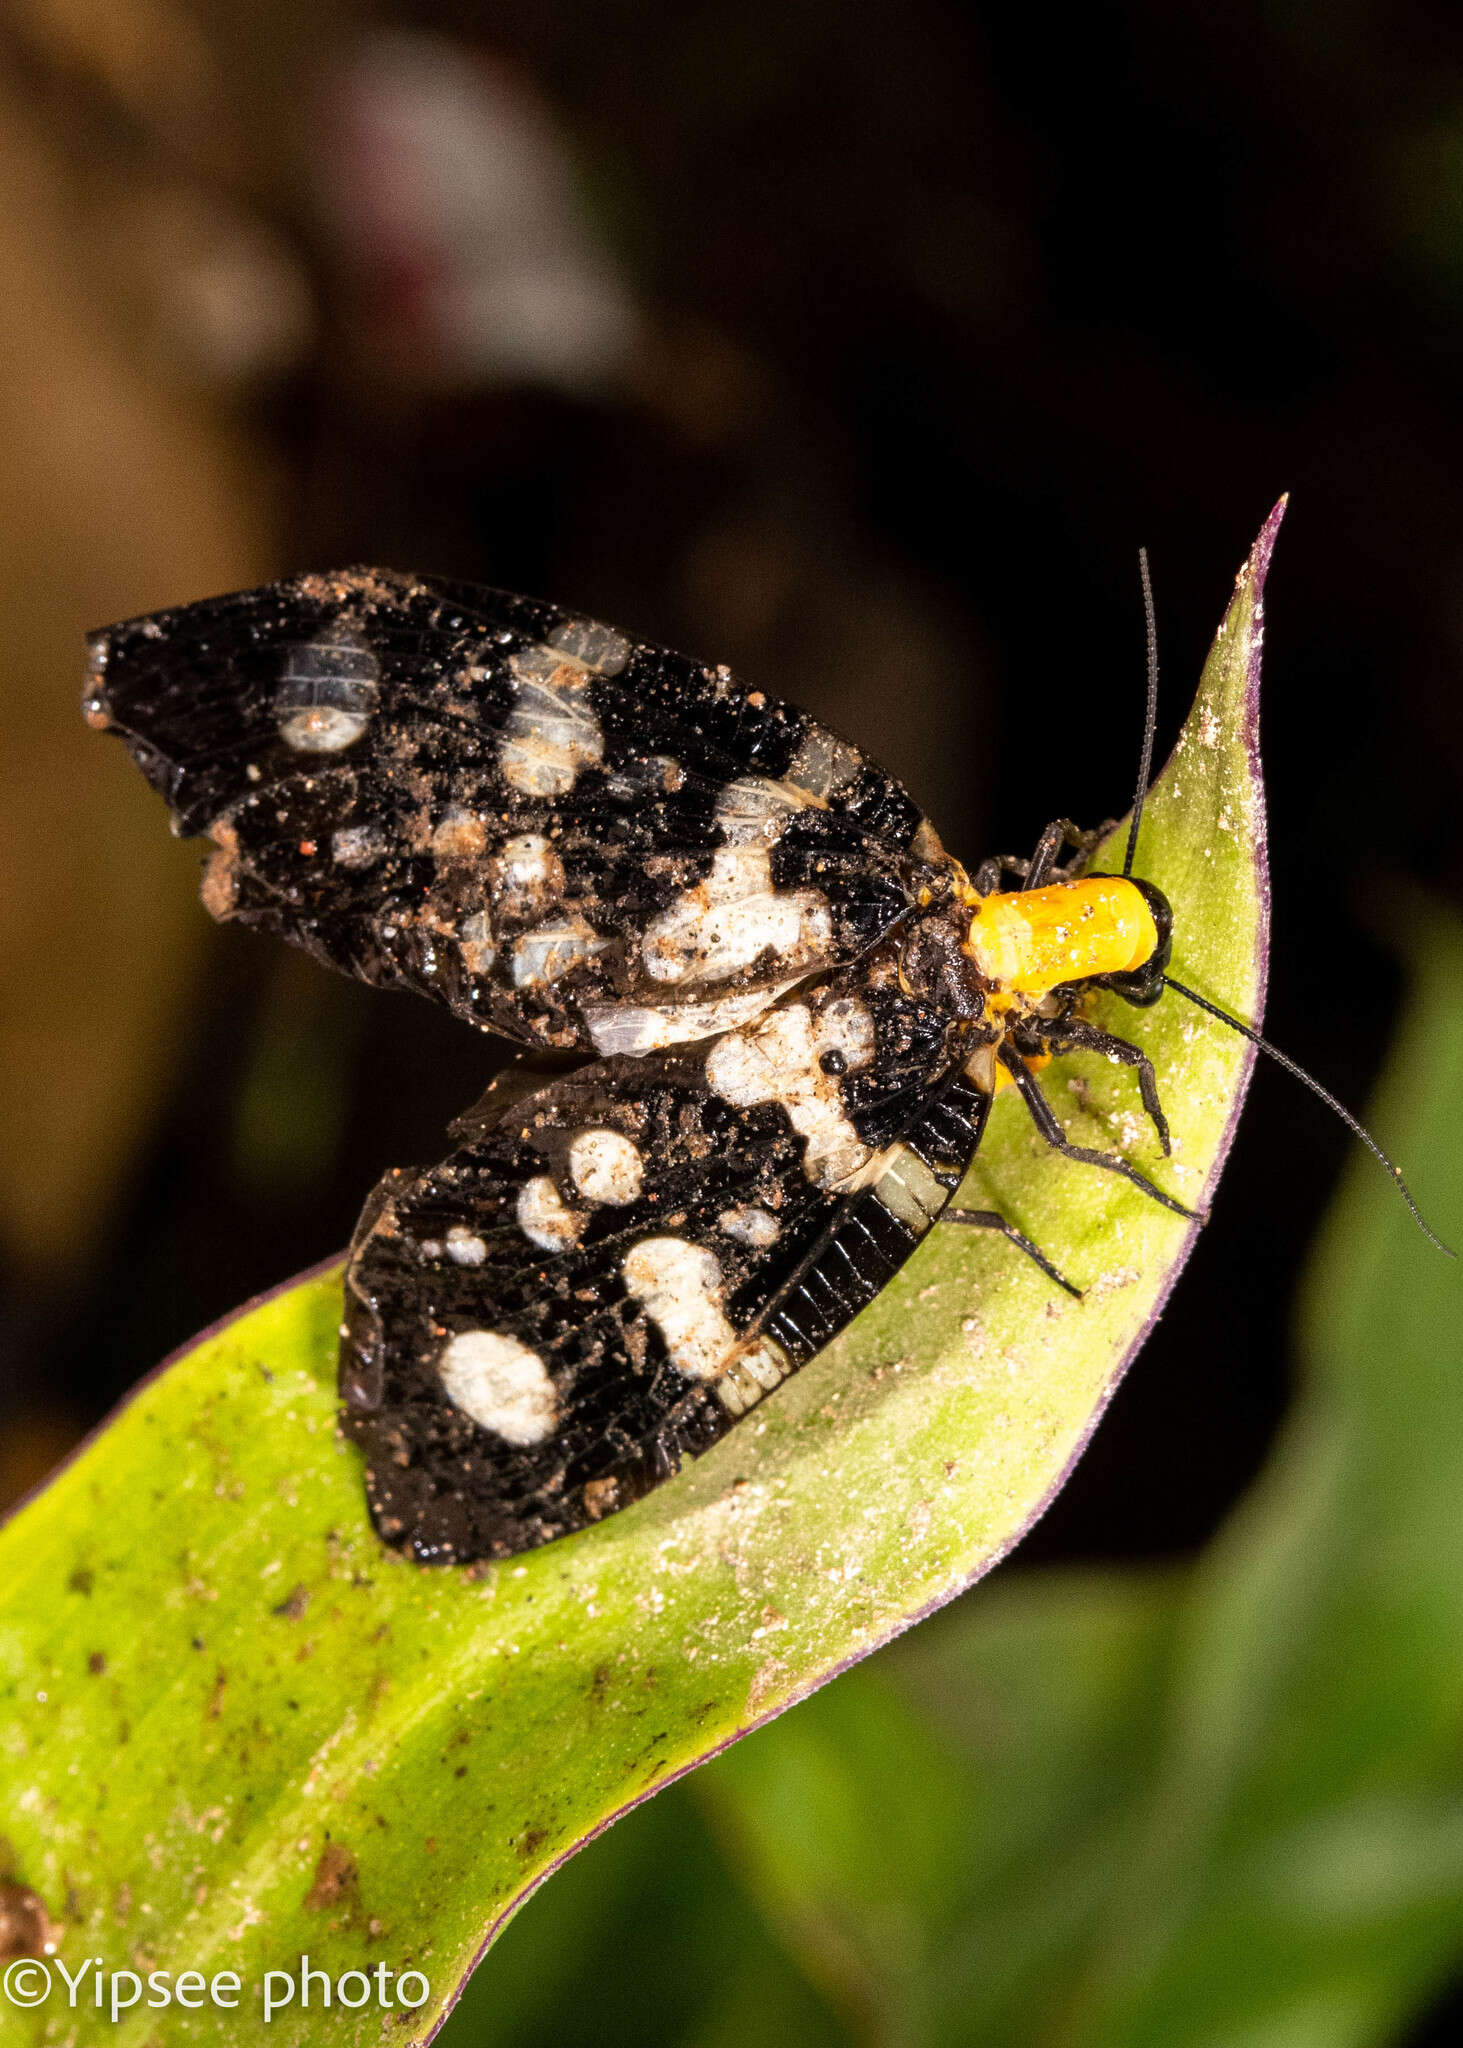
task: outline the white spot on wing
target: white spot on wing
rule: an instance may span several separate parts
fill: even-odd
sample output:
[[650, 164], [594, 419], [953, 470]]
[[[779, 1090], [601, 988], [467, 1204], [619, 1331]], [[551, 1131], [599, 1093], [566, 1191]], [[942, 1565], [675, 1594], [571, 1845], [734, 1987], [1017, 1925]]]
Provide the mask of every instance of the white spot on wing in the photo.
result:
[[722, 789], [717, 801], [714, 820], [721, 826], [727, 846], [757, 845], [768, 847], [775, 844], [790, 816], [805, 806], [801, 792], [767, 777], [751, 776], [733, 780]]
[[855, 997], [844, 995], [826, 1002], [816, 1012], [814, 1029], [819, 1058], [832, 1050], [843, 1055], [848, 1071], [856, 1071], [869, 1065], [875, 1056], [876, 1038], [872, 1017], [864, 1004]]
[[371, 866], [384, 855], [387, 849], [385, 834], [374, 822], [340, 828], [332, 835], [331, 846], [332, 858], [335, 863], [348, 869], [359, 870]]
[[552, 1383], [541, 1358], [513, 1336], [485, 1330], [467, 1330], [452, 1337], [439, 1360], [439, 1373], [450, 1401], [473, 1420], [513, 1445], [524, 1446], [540, 1442], [552, 1433], [557, 1421], [557, 1403]]
[[725, 1235], [754, 1249], [767, 1249], [777, 1241], [781, 1234], [781, 1225], [768, 1210], [756, 1205], [746, 1205], [722, 1211], [718, 1218], [718, 1226]]
[[296, 751], [310, 753], [333, 753], [345, 750], [361, 737], [370, 721], [367, 714], [350, 712], [334, 707], [323, 705], [291, 712], [279, 721], [279, 731], [286, 744]]
[[770, 1340], [764, 1340], [743, 1353], [736, 1363], [736, 1367], [750, 1375], [764, 1391], [772, 1391], [791, 1370], [790, 1362], [782, 1348]]
[[667, 982], [725, 980], [749, 968], [766, 952], [785, 963], [810, 964], [832, 949], [832, 923], [826, 900], [817, 891], [805, 890], [777, 893], [772, 890], [769, 859], [765, 849], [718, 849], [708, 878], [649, 924], [643, 942], [644, 965], [651, 978]]
[[476, 860], [483, 854], [486, 844], [486, 828], [481, 818], [463, 806], [451, 805], [444, 813], [431, 833], [430, 848], [437, 859], [446, 862], [468, 862]]
[[908, 1145], [898, 1142], [877, 1162], [881, 1170], [871, 1183], [873, 1193], [880, 1204], [916, 1232], [925, 1232], [948, 1200], [948, 1193], [926, 1162]]
[[710, 1000], [653, 1006], [632, 1004], [584, 1003], [580, 1010], [596, 1049], [603, 1055], [640, 1055], [672, 1045], [716, 1036], [756, 1019], [799, 979], [795, 976], [786, 980]]
[[773, 1012], [755, 1031], [729, 1034], [711, 1047], [706, 1066], [707, 1081], [715, 1093], [738, 1108], [775, 1102], [784, 1109], [794, 1130], [805, 1139], [804, 1171], [817, 1186], [830, 1189], [854, 1178], [875, 1154], [863, 1143], [844, 1112], [838, 1079], [823, 1072], [819, 1061], [830, 1050], [842, 1054], [848, 1072], [870, 1063], [875, 1051], [874, 1026], [866, 1008], [855, 999], [844, 996], [826, 1005], [816, 1017], [806, 1003], [793, 1003]]
[[744, 971], [769, 949], [781, 964], [805, 970], [829, 955], [834, 937], [827, 899], [816, 890], [775, 891], [771, 871], [771, 850], [788, 818], [804, 805], [801, 793], [764, 777], [747, 777], [730, 783], [720, 794], [715, 815], [726, 843], [713, 854], [710, 874], [647, 925], [642, 948], [645, 970], [653, 979], [666, 982], [723, 980]]
[[598, 936], [585, 921], [576, 917], [564, 917], [546, 922], [521, 936], [514, 944], [512, 958], [512, 978], [516, 987], [553, 982], [574, 966], [604, 950], [611, 941]]
[[538, 833], [517, 834], [504, 842], [493, 857], [488, 870], [496, 898], [506, 916], [523, 917], [539, 913], [555, 896], [562, 896], [566, 884], [562, 862], [548, 838]]
[[313, 640], [288, 648], [272, 705], [280, 736], [291, 749], [305, 753], [336, 753], [350, 747], [365, 731], [376, 708], [379, 692], [379, 666], [365, 635], [349, 621], [336, 621]]
[[480, 910], [462, 919], [458, 927], [458, 946], [463, 965], [469, 974], [476, 976], [486, 975], [493, 965], [497, 952], [489, 916], [486, 910]]
[[585, 663], [546, 644], [520, 650], [507, 664], [520, 689], [502, 729], [498, 767], [509, 785], [527, 795], [542, 797], [567, 794], [574, 786], [582, 769], [600, 765], [604, 751], [603, 731], [585, 692], [591, 669]]
[[516, 1222], [526, 1237], [539, 1249], [552, 1253], [562, 1252], [577, 1244], [582, 1233], [586, 1219], [576, 1215], [564, 1202], [552, 1177], [546, 1174], [532, 1178], [520, 1188], [515, 1207]]
[[569, 1168], [576, 1187], [588, 1201], [621, 1206], [637, 1200], [643, 1186], [644, 1169], [641, 1154], [633, 1143], [619, 1132], [608, 1129], [591, 1129], [576, 1134], [569, 1148]]
[[786, 1353], [771, 1340], [763, 1339], [731, 1362], [716, 1383], [716, 1393], [733, 1417], [743, 1414], [760, 1400], [765, 1392], [772, 1391], [793, 1369]]
[[641, 1302], [661, 1332], [672, 1366], [689, 1378], [704, 1380], [716, 1378], [738, 1339], [722, 1311], [722, 1270], [715, 1256], [705, 1248], [674, 1237], [660, 1237], [642, 1240], [626, 1255], [621, 1268], [626, 1289]]
[[785, 780], [823, 802], [836, 790], [852, 781], [863, 768], [863, 761], [856, 749], [816, 722], [811, 721], [786, 772]]
[[573, 658], [597, 674], [609, 676], [619, 673], [628, 661], [632, 650], [630, 641], [615, 629], [587, 619], [566, 620], [547, 635], [546, 646]]

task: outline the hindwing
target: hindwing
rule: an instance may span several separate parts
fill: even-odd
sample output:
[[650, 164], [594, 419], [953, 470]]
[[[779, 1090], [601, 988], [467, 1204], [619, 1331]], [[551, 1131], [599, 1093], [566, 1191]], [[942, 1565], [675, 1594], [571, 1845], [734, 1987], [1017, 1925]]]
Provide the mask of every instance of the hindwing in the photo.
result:
[[587, 1525], [669, 1478], [828, 1342], [896, 1273], [958, 1185], [980, 1139], [989, 1100], [942, 1059], [944, 1020], [900, 991], [887, 955], [782, 1000], [758, 1021], [699, 1048], [600, 1061], [540, 1087], [520, 1077], [497, 1086], [458, 1128], [461, 1146], [435, 1168], [386, 1175], [367, 1206], [351, 1252], [341, 1366], [344, 1425], [366, 1450], [368, 1499], [380, 1534], [425, 1560], [507, 1556]]

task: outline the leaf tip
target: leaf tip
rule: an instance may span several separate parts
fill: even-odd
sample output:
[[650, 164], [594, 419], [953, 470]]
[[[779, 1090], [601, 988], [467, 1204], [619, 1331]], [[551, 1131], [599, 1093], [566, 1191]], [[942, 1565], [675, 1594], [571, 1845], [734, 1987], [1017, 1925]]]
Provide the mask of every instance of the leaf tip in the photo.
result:
[[1241, 585], [1248, 585], [1257, 605], [1262, 595], [1276, 538], [1288, 508], [1289, 495], [1287, 491], [1282, 493], [1264, 523], [1240, 572], [1238, 580]]
[[[1217, 679], [1220, 689], [1233, 692], [1237, 727], [1249, 757], [1250, 778], [1258, 795], [1262, 787], [1259, 747], [1259, 701], [1265, 617], [1263, 599], [1275, 541], [1288, 508], [1289, 492], [1284, 492], [1273, 506], [1237, 575], [1234, 594], [1211, 653], [1211, 661], [1219, 654], [1220, 644], [1228, 637], [1239, 659], [1235, 663], [1219, 662]], [[1257, 823], [1257, 855], [1263, 875], [1265, 863], [1263, 813]], [[1267, 897], [1268, 883], [1262, 879], [1262, 895]], [[1201, 693], [1208, 687], [1209, 667]]]

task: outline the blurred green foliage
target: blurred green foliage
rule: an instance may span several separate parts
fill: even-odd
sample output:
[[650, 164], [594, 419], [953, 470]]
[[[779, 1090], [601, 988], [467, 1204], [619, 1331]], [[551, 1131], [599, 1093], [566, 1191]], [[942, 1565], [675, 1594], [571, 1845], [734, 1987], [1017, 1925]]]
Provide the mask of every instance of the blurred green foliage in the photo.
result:
[[260, 1006], [233, 1107], [230, 1165], [239, 1184], [280, 1200], [307, 1194], [324, 1182], [342, 1145], [349, 1106], [349, 1076], [357, 1011], [333, 999], [335, 988], [309, 964], [284, 953], [274, 967], [270, 999]]
[[[1300, 1317], [1301, 1378], [1293, 1414], [1269, 1467], [1210, 1550], [1181, 1574], [1017, 1573], [982, 1589], [617, 1826], [532, 1901], [473, 1981], [442, 2038], [448, 2048], [547, 2048], [568, 2043], [850, 2042], [1053, 2048], [1349, 2048], [1395, 2040], [1463, 1953], [1463, 1287], [1457, 1266], [1431, 1251], [1371, 1163], [1359, 1157], [1313, 1262]], [[1444, 1234], [1463, 1235], [1463, 933], [1440, 921], [1416, 932], [1414, 1002], [1374, 1119], [1404, 1154]]]

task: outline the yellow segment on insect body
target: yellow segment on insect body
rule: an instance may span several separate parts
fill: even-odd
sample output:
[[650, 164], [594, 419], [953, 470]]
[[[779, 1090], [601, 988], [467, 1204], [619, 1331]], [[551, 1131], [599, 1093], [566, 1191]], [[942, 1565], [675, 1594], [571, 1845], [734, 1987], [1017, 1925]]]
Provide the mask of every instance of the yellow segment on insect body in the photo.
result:
[[1136, 885], [1117, 876], [1092, 876], [1026, 891], [992, 893], [979, 901], [965, 947], [986, 979], [1015, 994], [1041, 994], [1060, 985], [1100, 975], [1129, 972], [1149, 961], [1159, 942], [1151, 908]]
[[[995, 1095], [1014, 1084], [1014, 1075], [998, 1060], [996, 1044], [981, 1045], [967, 1062], [964, 1070], [967, 1079], [986, 1095]], [[1023, 1056], [1023, 1063], [1028, 1071], [1035, 1073], [1051, 1064], [1052, 1055], [1047, 1052]]]

